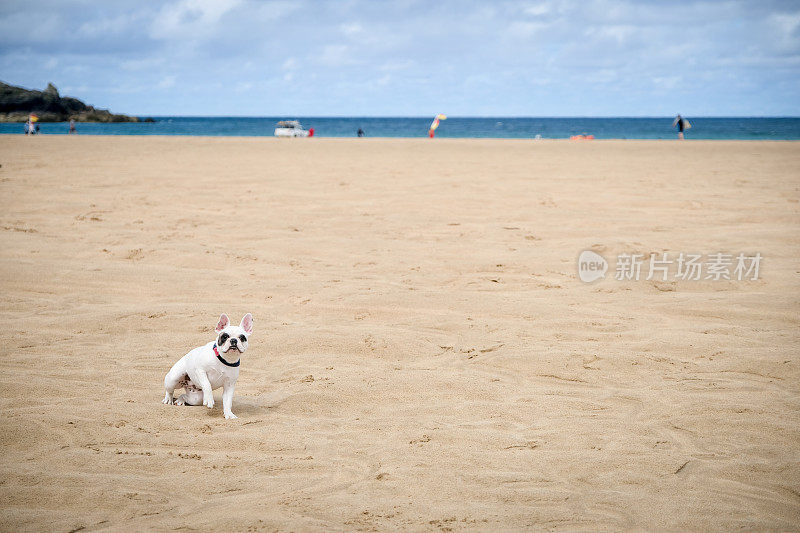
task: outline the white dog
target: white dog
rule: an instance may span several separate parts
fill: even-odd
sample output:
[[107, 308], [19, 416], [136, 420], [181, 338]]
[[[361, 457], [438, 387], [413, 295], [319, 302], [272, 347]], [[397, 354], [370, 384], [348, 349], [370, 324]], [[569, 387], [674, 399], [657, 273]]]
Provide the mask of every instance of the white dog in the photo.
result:
[[[222, 400], [225, 419], [237, 419], [231, 410], [235, 384], [239, 376], [240, 354], [244, 353], [248, 346], [248, 340], [253, 330], [253, 318], [249, 312], [242, 319], [239, 327], [229, 325], [230, 321], [226, 314], [222, 314], [216, 327], [217, 338], [205, 345], [195, 348], [182, 357], [165, 376], [164, 384], [166, 393], [163, 403], [182, 405], [204, 405], [211, 409], [214, 405], [213, 390], [223, 386]], [[185, 388], [185, 392], [174, 401], [173, 395], [175, 388]]]

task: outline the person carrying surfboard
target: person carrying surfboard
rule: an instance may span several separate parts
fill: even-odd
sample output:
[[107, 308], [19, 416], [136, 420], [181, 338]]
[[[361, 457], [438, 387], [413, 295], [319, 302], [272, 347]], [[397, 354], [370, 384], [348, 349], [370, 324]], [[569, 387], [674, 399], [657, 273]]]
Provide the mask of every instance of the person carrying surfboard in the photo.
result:
[[673, 121], [673, 127], [678, 126], [678, 139], [683, 141], [684, 137], [684, 130], [692, 127], [688, 120], [684, 119], [679, 113]]

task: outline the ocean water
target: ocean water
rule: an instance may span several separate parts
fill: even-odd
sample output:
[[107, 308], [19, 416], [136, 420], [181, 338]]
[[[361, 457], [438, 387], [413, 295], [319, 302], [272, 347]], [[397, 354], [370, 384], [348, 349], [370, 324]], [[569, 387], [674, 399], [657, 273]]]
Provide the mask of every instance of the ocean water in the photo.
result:
[[[272, 136], [277, 120], [298, 119], [305, 128], [313, 127], [318, 137], [355, 137], [358, 129], [362, 128], [368, 137], [427, 137], [431, 117], [185, 117], [153, 117], [157, 123], [77, 124], [78, 134], [111, 135], [177, 135], [200, 136]], [[673, 117], [633, 118], [561, 118], [501, 117], [469, 118], [449, 117], [436, 132], [436, 137], [447, 138], [535, 138], [538, 134], [543, 138], [567, 138], [573, 135], [590, 134], [599, 139], [676, 139], [676, 129], [672, 127]], [[685, 133], [686, 139], [793, 140], [800, 140], [800, 117], [775, 118], [741, 117], [687, 117], [693, 126]], [[41, 134], [66, 134], [68, 127], [67, 123], [41, 123]], [[0, 125], [0, 134], [23, 134], [23, 124], [4, 124]]]

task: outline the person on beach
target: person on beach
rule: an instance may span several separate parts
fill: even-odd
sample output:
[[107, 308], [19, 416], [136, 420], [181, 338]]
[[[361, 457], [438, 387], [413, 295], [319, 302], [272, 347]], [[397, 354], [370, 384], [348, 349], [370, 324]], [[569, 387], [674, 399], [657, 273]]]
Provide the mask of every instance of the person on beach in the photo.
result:
[[68, 134], [76, 134], [76, 130], [75, 121], [74, 119], [70, 119], [69, 126]]
[[357, 136], [360, 137], [364, 137], [365, 135], [364, 129], [360, 128], [357, 131]]
[[30, 118], [25, 124], [24, 128], [24, 132], [26, 135], [34, 133], [32, 120], [31, 122]]
[[690, 123], [679, 114], [678, 114], [673, 122], [673, 127], [678, 126], [678, 139], [683, 141], [684, 137], [684, 130], [691, 127]]

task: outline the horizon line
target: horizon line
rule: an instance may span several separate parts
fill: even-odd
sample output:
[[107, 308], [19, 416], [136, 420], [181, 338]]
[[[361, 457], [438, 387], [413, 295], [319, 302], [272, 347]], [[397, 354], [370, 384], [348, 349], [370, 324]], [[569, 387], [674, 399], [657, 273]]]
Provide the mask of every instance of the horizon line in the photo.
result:
[[[239, 115], [233, 114], [229, 115], [223, 114], [216, 115], [190, 114], [163, 115], [159, 114], [132, 114], [128, 116], [162, 118], [176, 117], [189, 118], [265, 118], [288, 117], [321, 118], [354, 118], [429, 119], [436, 114], [424, 115], [344, 115], [284, 114], [262, 115]], [[580, 119], [584, 118], [597, 119], [618, 119], [622, 118], [629, 119], [656, 119], [673, 118], [678, 115], [543, 115], [539, 116], [531, 115], [447, 115], [449, 119], [477, 118], [506, 119]], [[777, 118], [800, 119], [800, 115], [689, 115], [684, 116], [696, 119], [711, 118]]]

